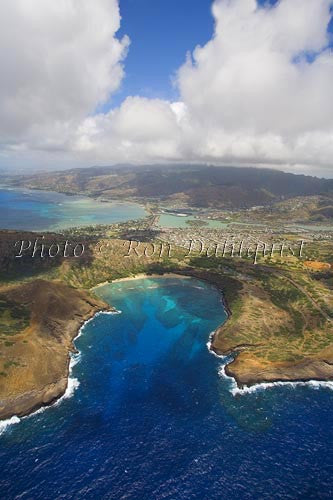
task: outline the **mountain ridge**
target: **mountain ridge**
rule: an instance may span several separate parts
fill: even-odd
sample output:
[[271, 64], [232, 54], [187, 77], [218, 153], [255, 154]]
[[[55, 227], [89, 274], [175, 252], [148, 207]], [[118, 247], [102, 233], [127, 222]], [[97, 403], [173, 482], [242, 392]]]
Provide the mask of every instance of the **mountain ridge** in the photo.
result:
[[271, 169], [264, 169], [252, 167], [228, 167], [183, 165], [133, 166], [128, 165], [120, 166], [115, 165], [108, 167], [97, 167], [78, 168], [54, 172], [45, 172], [24, 176], [5, 176], [6, 180], [13, 186], [57, 191], [69, 194], [82, 194], [110, 199], [131, 198], [146, 200], [171, 201], [175, 200], [182, 201], [187, 205], [197, 207], [213, 207], [232, 209], [248, 208], [260, 205], [266, 206], [282, 200], [299, 196], [310, 196], [321, 195], [333, 200], [333, 179], [327, 179], [301, 174], [293, 174]]

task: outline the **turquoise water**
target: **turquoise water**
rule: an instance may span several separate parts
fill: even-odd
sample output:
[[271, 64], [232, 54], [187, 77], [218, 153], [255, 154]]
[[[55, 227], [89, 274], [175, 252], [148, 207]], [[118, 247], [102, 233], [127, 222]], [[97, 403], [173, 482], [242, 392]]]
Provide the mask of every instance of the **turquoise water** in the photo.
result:
[[118, 283], [98, 289], [98, 293], [123, 312], [118, 315], [99, 314], [84, 327], [75, 344], [81, 352], [72, 371], [72, 386], [75, 378], [79, 385], [71, 398], [11, 426], [0, 437], [0, 500], [78, 499], [133, 500], [306, 500], [331, 499], [333, 495], [333, 428], [332, 424], [333, 391], [325, 388], [314, 389], [306, 386], [283, 386], [235, 396], [230, 391], [232, 381], [219, 375], [223, 361], [210, 353], [206, 345], [209, 333], [226, 318], [219, 293], [209, 285], [193, 279], [156, 278]]
[[[162, 227], [177, 228], [186, 228], [190, 229], [192, 226], [186, 223], [186, 221], [194, 221], [199, 220], [192, 216], [188, 216], [184, 217], [175, 215], [165, 214], [161, 214], [158, 224]], [[215, 220], [205, 219], [206, 225], [201, 227], [212, 228], [223, 228], [228, 227], [228, 223], [223, 222]]]
[[[182, 217], [169, 214], [161, 214], [158, 224], [160, 227], [171, 228], [186, 228], [190, 230], [191, 226], [185, 222], [191, 220], [193, 221], [198, 220], [192, 216]], [[257, 228], [269, 228], [271, 224], [265, 223], [237, 222], [233, 221], [229, 222], [222, 222], [217, 220], [203, 219], [207, 224], [202, 228], [221, 229], [240, 226], [245, 226], [242, 230], [246, 230], [246, 226]], [[296, 224], [292, 225], [286, 226], [287, 229], [297, 229], [299, 230], [304, 229], [311, 232], [326, 231], [333, 231], [333, 224]]]
[[47, 230], [54, 231], [76, 226], [86, 226], [100, 224], [108, 224], [141, 218], [146, 215], [144, 208], [134, 203], [109, 202], [105, 203], [90, 198], [78, 196], [67, 196], [63, 194], [53, 192], [30, 190], [13, 190], [0, 188], [0, 229], [34, 230], [39, 231]]
[[296, 224], [287, 226], [288, 229], [304, 229], [311, 232], [323, 231], [328, 231], [332, 232], [333, 230], [333, 223], [329, 224], [320, 224], [314, 223], [316, 224]]

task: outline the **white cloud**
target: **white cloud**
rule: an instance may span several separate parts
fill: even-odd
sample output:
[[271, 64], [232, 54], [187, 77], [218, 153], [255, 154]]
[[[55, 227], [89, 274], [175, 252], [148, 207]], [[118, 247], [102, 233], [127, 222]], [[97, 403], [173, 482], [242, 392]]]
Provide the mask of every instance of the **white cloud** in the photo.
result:
[[216, 20], [216, 30], [214, 39], [202, 48], [198, 48], [194, 53], [194, 62], [189, 61], [179, 72], [179, 83], [183, 99], [189, 104], [194, 115], [209, 126], [221, 128], [228, 131], [245, 131], [256, 134], [272, 133], [289, 137], [304, 131], [325, 128], [332, 125], [332, 116], [333, 105], [332, 94], [333, 58], [329, 52], [324, 50], [311, 65], [303, 61], [297, 64], [292, 61], [304, 51], [321, 51], [327, 45], [326, 30], [330, 17], [328, 0], [281, 0], [277, 7], [272, 9], [258, 9], [255, 0], [233, 0], [215, 2], [214, 13]]
[[42, 147], [51, 148], [66, 147], [67, 137], [72, 127], [95, 111], [96, 107], [107, 99], [109, 95], [119, 87], [123, 74], [122, 61], [126, 53], [128, 39], [119, 40], [114, 36], [120, 25], [120, 18], [117, 0], [12, 0], [0, 2], [0, 55], [1, 67], [0, 90], [0, 142], [15, 145], [19, 143], [27, 144], [27, 148]]
[[156, 161], [171, 160], [178, 156], [179, 131], [176, 120], [177, 114], [177, 103], [172, 104], [158, 99], [149, 99], [137, 97], [128, 97], [119, 108], [111, 111], [107, 114], [102, 114], [86, 119], [79, 128], [73, 143], [74, 150], [78, 152], [84, 151], [92, 162], [96, 157], [100, 160], [110, 163], [110, 157], [115, 162], [130, 161]]
[[[6, 110], [0, 128], [4, 129], [1, 135], [32, 154], [33, 149], [64, 150], [60, 157], [81, 165], [94, 163], [182, 161], [269, 165], [284, 169], [333, 175], [333, 52], [328, 49], [327, 26], [330, 19], [330, 0], [282, 0], [273, 8], [258, 8], [255, 0], [215, 0], [213, 7], [215, 34], [205, 46], [196, 48], [178, 72], [179, 103], [133, 96], [127, 98], [120, 107], [107, 113], [92, 114], [98, 103], [119, 86], [122, 76], [121, 62], [126, 51], [127, 40], [119, 41], [114, 37], [120, 22], [116, 1], [60, 0], [53, 2], [46, 0], [12, 0], [6, 9], [16, 22], [17, 30], [24, 34], [25, 44], [12, 41], [10, 30], [4, 36], [0, 26], [0, 41], [7, 49], [4, 53], [8, 76], [7, 82], [0, 82], [0, 111]], [[310, 64], [308, 54], [314, 59]]]

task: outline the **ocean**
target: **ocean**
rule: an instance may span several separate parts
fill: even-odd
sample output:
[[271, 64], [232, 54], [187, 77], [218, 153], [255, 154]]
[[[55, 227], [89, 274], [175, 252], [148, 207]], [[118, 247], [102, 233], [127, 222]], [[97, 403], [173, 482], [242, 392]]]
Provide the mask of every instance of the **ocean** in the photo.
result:
[[209, 334], [226, 319], [219, 292], [209, 284], [190, 278], [167, 278], [163, 277], [121, 282], [99, 288], [98, 294], [122, 312], [118, 314], [98, 314], [83, 327], [75, 343], [80, 352], [72, 359], [71, 392], [57, 404], [9, 426], [0, 434], [0, 500], [16, 499], [213, 500], [331, 499], [333, 495], [333, 428], [332, 424], [333, 392], [329, 387], [298, 385], [275, 386], [243, 394], [233, 391], [233, 381], [223, 376], [222, 367], [225, 361], [213, 355], [207, 348]]
[[0, 229], [7, 229], [41, 231], [57, 231], [76, 226], [86, 226], [100, 224], [109, 224], [142, 218], [146, 215], [144, 208], [134, 203], [120, 202], [101, 202], [88, 197], [72, 196], [53, 192], [23, 189], [6, 189], [0, 187]]

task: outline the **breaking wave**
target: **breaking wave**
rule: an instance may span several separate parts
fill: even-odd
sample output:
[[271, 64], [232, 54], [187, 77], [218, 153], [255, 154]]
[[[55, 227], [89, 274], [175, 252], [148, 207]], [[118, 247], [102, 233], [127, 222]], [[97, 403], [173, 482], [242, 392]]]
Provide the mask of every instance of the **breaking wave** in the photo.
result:
[[[6, 420], [0, 421], [0, 437], [10, 426], [17, 424], [23, 420], [31, 417], [40, 414], [49, 408], [60, 405], [63, 400], [71, 398], [80, 384], [79, 380], [76, 378], [71, 376], [73, 368], [76, 364], [78, 364], [81, 358], [81, 353], [82, 352], [78, 351], [70, 354], [69, 373], [67, 387], [65, 393], [52, 404], [53, 405], [43, 406], [37, 410], [23, 417], [14, 416]], [[81, 336], [84, 328], [87, 324], [94, 320], [97, 316], [102, 315], [112, 315], [121, 314], [121, 311], [116, 310], [114, 311], [99, 311], [93, 316], [84, 322], [79, 329], [77, 336], [73, 340], [73, 344]]]
[[227, 375], [225, 371], [225, 366], [233, 360], [233, 356], [218, 355], [212, 348], [212, 340], [215, 332], [214, 331], [209, 334], [209, 339], [206, 345], [210, 353], [224, 362], [218, 367], [218, 373], [220, 377], [228, 381], [229, 385], [229, 389], [233, 396], [246, 394], [253, 393], [276, 387], [287, 386], [294, 388], [301, 386], [306, 386], [314, 389], [327, 388], [333, 390], [333, 381], [320, 381], [316, 380], [302, 381], [287, 381], [265, 382], [239, 388], [234, 378]]

